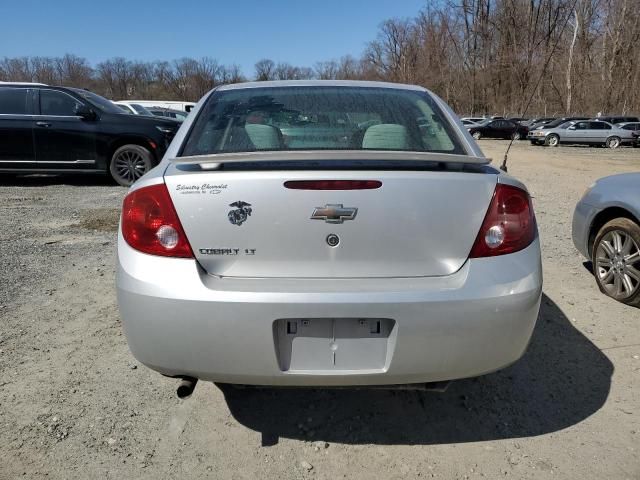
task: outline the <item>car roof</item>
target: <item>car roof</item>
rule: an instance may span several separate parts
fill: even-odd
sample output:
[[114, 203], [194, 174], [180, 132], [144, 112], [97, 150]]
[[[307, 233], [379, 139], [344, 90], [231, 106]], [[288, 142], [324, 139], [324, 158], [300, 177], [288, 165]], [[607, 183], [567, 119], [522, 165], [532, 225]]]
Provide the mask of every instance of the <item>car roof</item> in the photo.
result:
[[217, 88], [216, 91], [222, 91], [255, 88], [299, 87], [328, 87], [356, 87], [379, 88], [400, 89], [426, 92], [427, 90], [421, 86], [404, 84], [387, 82], [365, 81], [344, 80], [284, 80], [280, 81], [270, 81], [248, 82], [224, 85]]
[[10, 82], [0, 81], [0, 86], [47, 86], [49, 85], [43, 83], [29, 82]]
[[598, 119], [590, 119], [586, 121], [592, 121], [604, 123], [609, 125], [613, 126], [612, 122], [608, 121], [610, 120], [605, 120], [597, 118]]

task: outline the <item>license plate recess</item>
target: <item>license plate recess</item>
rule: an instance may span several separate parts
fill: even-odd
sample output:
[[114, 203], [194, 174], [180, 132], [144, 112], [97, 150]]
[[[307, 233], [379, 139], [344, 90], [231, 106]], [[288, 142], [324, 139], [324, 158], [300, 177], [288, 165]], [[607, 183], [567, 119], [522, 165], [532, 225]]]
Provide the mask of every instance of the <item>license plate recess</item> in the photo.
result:
[[274, 341], [280, 369], [287, 372], [315, 372], [319, 374], [340, 371], [384, 371], [388, 363], [389, 340], [395, 325], [395, 320], [380, 318], [303, 318], [301, 319], [279, 319], [274, 322]]

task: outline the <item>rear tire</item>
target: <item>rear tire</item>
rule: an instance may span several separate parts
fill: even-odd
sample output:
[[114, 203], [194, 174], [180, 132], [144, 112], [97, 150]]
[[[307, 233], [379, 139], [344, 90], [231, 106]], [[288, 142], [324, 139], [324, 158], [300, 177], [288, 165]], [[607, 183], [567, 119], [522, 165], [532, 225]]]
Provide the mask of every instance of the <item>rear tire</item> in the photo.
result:
[[515, 140], [520, 140], [521, 138], [521, 134], [518, 132], [514, 132], [512, 135], [512, 139]]
[[559, 145], [560, 141], [559, 136], [555, 134], [551, 134], [546, 137], [545, 141], [545, 145], [549, 146], [556, 147]]
[[598, 287], [605, 294], [616, 300], [626, 304], [636, 306], [640, 305], [640, 226], [628, 218], [617, 218], [606, 223], [596, 235], [592, 252], [593, 270]]
[[474, 132], [472, 135], [472, 137], [476, 140], [480, 140], [482, 138], [482, 134], [479, 132]]
[[614, 149], [619, 147], [621, 143], [621, 139], [619, 137], [613, 136], [608, 138], [607, 139], [605, 144], [607, 148]]
[[114, 153], [111, 160], [109, 171], [111, 176], [119, 185], [127, 187], [131, 185], [146, 173], [153, 167], [153, 158], [149, 150], [139, 145], [129, 144], [118, 148]]

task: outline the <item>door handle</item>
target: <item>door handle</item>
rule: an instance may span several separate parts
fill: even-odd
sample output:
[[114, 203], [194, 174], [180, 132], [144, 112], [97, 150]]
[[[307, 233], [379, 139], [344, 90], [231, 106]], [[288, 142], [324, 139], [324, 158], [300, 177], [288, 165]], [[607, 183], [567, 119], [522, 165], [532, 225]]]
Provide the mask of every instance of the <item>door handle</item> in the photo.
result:
[[37, 123], [36, 121], [36, 125], [40, 127], [51, 127], [51, 123], [46, 122], [42, 121], [38, 121]]

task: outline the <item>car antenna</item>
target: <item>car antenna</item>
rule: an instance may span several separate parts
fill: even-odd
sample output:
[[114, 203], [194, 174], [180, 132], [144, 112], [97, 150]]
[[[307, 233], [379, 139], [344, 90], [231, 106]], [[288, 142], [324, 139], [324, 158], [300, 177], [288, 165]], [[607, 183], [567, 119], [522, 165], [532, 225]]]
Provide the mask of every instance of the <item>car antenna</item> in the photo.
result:
[[[571, 13], [575, 10], [578, 0], [574, 0], [572, 7], [569, 11], [562, 28], [545, 63], [535, 86], [532, 90], [528, 100], [522, 113], [523, 118], [526, 115], [533, 98], [545, 74], [551, 59], [561, 39], [571, 17]], [[499, 168], [504, 172], [508, 172], [507, 164], [509, 151], [515, 139], [512, 137], [506, 149], [502, 163]]]

